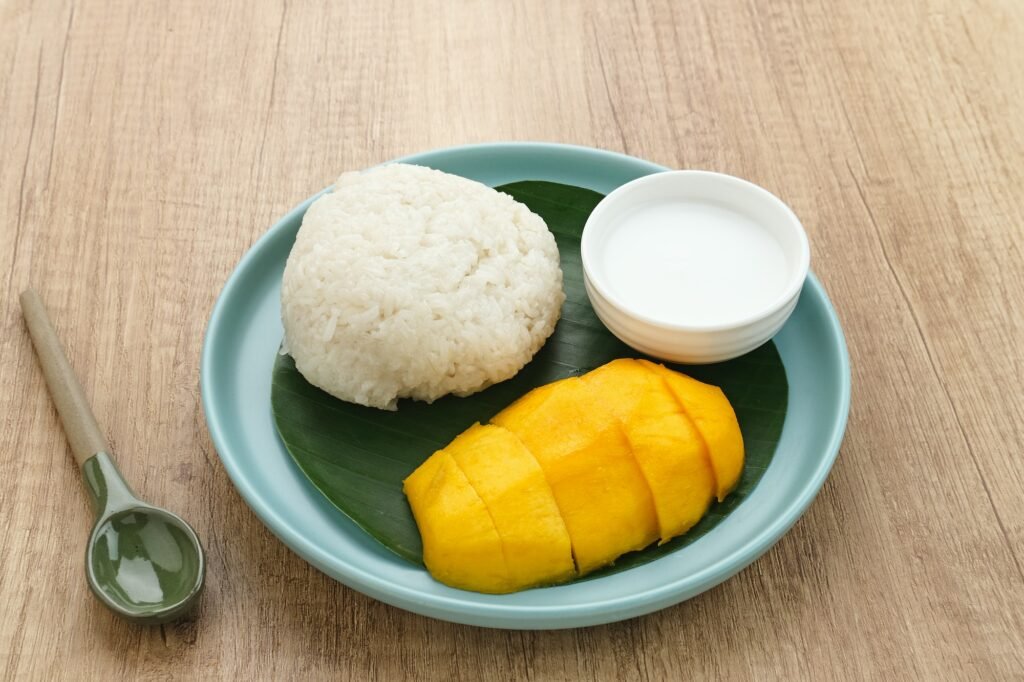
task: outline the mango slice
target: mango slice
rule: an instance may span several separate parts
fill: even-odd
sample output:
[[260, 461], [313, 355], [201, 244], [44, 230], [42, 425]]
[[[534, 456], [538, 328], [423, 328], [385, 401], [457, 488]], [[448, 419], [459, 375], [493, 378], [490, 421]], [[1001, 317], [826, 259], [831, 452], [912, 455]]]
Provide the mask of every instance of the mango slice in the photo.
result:
[[716, 489], [715, 478], [705, 443], [661, 376], [634, 359], [618, 359], [584, 375], [581, 379], [622, 423], [633, 453], [652, 492], [662, 543], [687, 531], [701, 519], [710, 504]]
[[538, 461], [550, 485], [569, 534], [579, 574], [584, 574], [612, 562], [621, 554], [646, 547], [659, 537], [655, 508], [650, 490], [619, 421], [609, 412], [580, 379], [573, 377], [550, 384], [543, 400], [539, 401], [529, 394], [495, 416], [491, 422], [514, 432]]
[[501, 541], [513, 589], [524, 589], [532, 586], [560, 582], [575, 576], [575, 570], [569, 536], [549, 485], [537, 461], [518, 438], [509, 431], [499, 426], [474, 424], [444, 449], [458, 465], [486, 506]]
[[475, 424], [434, 454], [406, 479], [403, 486], [422, 536], [426, 567], [436, 579], [454, 587], [489, 593], [502, 593], [563, 581], [612, 563], [621, 555], [682, 534], [700, 520], [715, 496], [721, 501], [736, 484], [742, 472], [744, 457], [742, 436], [731, 405], [720, 390], [645, 360], [618, 359], [579, 378], [568, 378], [534, 389], [495, 416], [489, 425]]
[[424, 563], [434, 579], [451, 586], [479, 592], [498, 593], [515, 589], [505, 561], [502, 543], [485, 505], [451, 455], [442, 450], [431, 456], [405, 480], [403, 488], [409, 500], [422, 538]]
[[685, 412], [693, 422], [706, 444], [716, 479], [716, 497], [721, 502], [738, 483], [744, 465], [744, 448], [741, 431], [733, 408], [720, 388], [700, 382], [690, 377], [673, 371], [662, 365], [640, 359], [640, 363], [658, 373], [665, 381]]

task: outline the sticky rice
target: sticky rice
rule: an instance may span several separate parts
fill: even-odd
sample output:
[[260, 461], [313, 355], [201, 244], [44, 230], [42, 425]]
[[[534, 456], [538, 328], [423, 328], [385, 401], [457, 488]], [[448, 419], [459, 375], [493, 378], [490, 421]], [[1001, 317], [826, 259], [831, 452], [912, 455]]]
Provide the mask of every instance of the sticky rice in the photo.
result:
[[544, 221], [521, 203], [482, 184], [461, 177], [418, 166], [393, 164], [340, 176], [332, 191], [314, 202], [305, 215], [284, 271], [281, 299], [286, 351], [293, 356], [298, 370], [311, 383], [343, 400], [382, 409], [395, 409], [401, 397], [430, 402], [450, 393], [464, 397], [513, 376], [531, 359], [554, 330], [564, 298], [557, 246]]

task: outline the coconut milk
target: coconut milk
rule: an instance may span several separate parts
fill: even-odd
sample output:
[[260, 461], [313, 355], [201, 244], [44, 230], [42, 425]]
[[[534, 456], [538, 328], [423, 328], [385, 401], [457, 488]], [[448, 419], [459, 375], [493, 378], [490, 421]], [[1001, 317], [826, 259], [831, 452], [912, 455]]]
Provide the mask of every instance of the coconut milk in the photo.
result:
[[613, 295], [637, 312], [659, 321], [684, 325], [706, 326], [736, 322], [762, 311], [783, 295], [791, 272], [782, 247], [769, 231], [744, 215], [712, 203], [697, 201], [666, 201], [645, 205], [624, 216], [611, 230], [604, 251], [606, 282]]

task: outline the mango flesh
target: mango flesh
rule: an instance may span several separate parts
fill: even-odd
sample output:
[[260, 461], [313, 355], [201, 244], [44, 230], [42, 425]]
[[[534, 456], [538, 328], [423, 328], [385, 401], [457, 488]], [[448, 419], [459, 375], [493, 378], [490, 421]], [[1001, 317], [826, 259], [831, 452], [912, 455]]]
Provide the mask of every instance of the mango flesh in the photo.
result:
[[665, 381], [687, 415], [696, 427], [707, 446], [716, 480], [716, 497], [720, 502], [735, 488], [741, 475], [744, 462], [744, 448], [741, 431], [733, 408], [720, 388], [706, 384], [657, 364], [644, 360], [639, 360], [643, 365], [658, 373]]
[[643, 548], [658, 538], [658, 525], [651, 491], [635, 458], [621, 424], [590, 388], [578, 378], [572, 377], [555, 383], [539, 403], [529, 396], [511, 405], [493, 418], [492, 422], [514, 433], [538, 461], [551, 488], [569, 534], [579, 573], [584, 574], [609, 563], [623, 553]]
[[618, 359], [594, 370], [581, 378], [622, 423], [633, 453], [652, 492], [662, 544], [687, 531], [703, 517], [715, 493], [715, 478], [705, 443], [661, 376], [633, 359]]
[[648, 361], [620, 359], [578, 378], [565, 379], [534, 389], [494, 417], [491, 425], [474, 425], [428, 459], [406, 479], [404, 489], [421, 532], [426, 566], [436, 579], [454, 587], [490, 593], [501, 593], [563, 581], [607, 565], [623, 554], [684, 533], [704, 515], [713, 497], [721, 499], [735, 486], [743, 467], [743, 443], [732, 407], [720, 390]]
[[450, 586], [481, 592], [506, 592], [515, 589], [504, 558], [502, 543], [484, 503], [449, 453], [442, 449], [430, 457], [404, 481], [404, 491], [410, 501], [422, 539], [424, 563], [434, 578]]
[[459, 466], [488, 509], [495, 528], [501, 540], [507, 567], [515, 589], [564, 581], [576, 573], [569, 536], [550, 487], [538, 462], [517, 437], [501, 426], [476, 424], [459, 436], [445, 449]]

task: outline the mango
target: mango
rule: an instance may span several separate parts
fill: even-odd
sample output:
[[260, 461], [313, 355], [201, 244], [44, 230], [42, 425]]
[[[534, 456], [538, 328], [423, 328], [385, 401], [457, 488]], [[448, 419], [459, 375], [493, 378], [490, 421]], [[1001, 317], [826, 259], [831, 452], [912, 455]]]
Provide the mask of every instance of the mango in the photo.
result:
[[620, 555], [681, 535], [701, 519], [715, 496], [720, 500], [735, 486], [743, 469], [743, 442], [732, 407], [720, 390], [648, 361], [620, 358], [581, 377], [568, 378], [534, 389], [493, 417], [489, 425], [475, 424], [434, 454], [406, 479], [403, 486], [422, 536], [426, 567], [437, 580], [455, 587], [489, 593], [502, 593], [565, 581], [614, 562]]
[[662, 377], [634, 359], [618, 359], [594, 370], [581, 378], [622, 423], [632, 451], [652, 492], [662, 544], [688, 530], [702, 518], [712, 500], [716, 488], [714, 474], [705, 443]]
[[733, 408], [720, 388], [700, 382], [690, 377], [671, 370], [662, 365], [643, 360], [639, 360], [643, 365], [658, 373], [665, 381], [685, 412], [693, 422], [707, 446], [716, 480], [716, 497], [720, 502], [735, 488], [742, 473], [744, 461], [744, 448], [741, 431]]
[[515, 589], [564, 581], [576, 573], [569, 536], [551, 489], [538, 462], [520, 440], [511, 432], [499, 426], [476, 424], [459, 436], [445, 449], [459, 466], [486, 506], [501, 541], [507, 567]]
[[573, 377], [549, 385], [545, 400], [537, 404], [530, 394], [508, 407], [493, 418], [492, 423], [502, 426], [518, 436], [540, 465], [551, 488], [569, 534], [578, 570], [584, 574], [609, 563], [623, 553], [643, 548], [659, 536], [651, 491], [634, 457], [622, 426], [580, 379]]
[[505, 592], [515, 589], [506, 564], [500, 538], [485, 504], [449, 453], [442, 449], [430, 457], [404, 481], [404, 491], [410, 501], [422, 539], [424, 563], [434, 578], [450, 586], [481, 592]]

